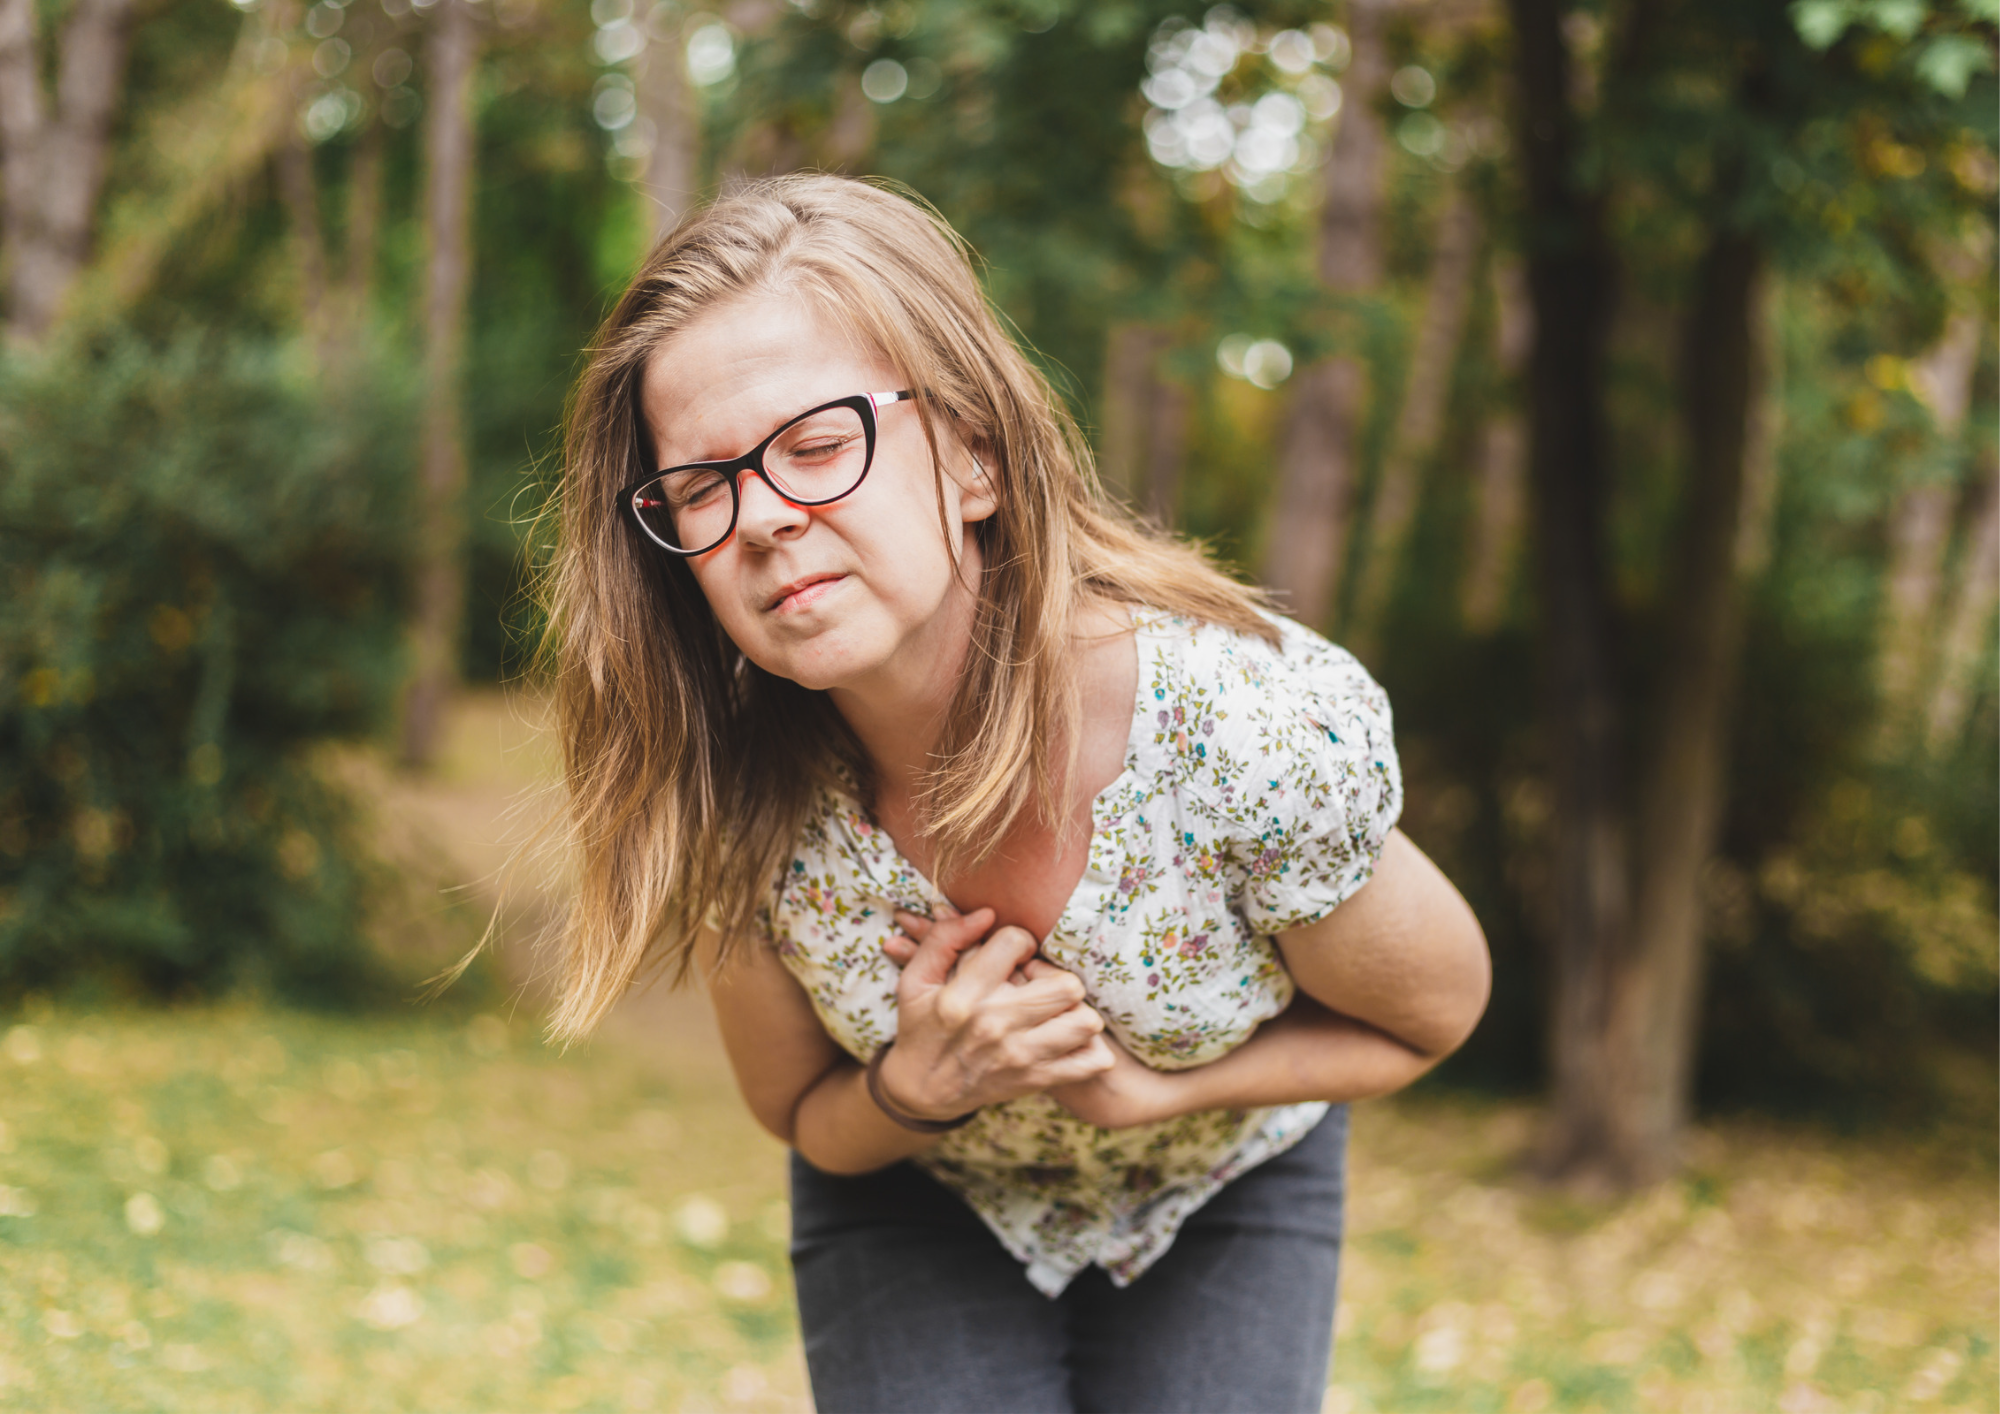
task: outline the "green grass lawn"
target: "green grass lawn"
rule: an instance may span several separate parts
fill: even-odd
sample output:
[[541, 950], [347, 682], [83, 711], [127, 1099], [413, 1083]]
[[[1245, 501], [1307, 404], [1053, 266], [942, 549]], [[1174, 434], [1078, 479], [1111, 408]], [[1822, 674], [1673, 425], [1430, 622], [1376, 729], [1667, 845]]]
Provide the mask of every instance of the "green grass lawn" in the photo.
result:
[[[541, 1047], [523, 1022], [431, 1015], [357, 1022], [225, 1008], [158, 1013], [35, 1013], [0, 1028], [0, 1408], [91, 1411], [788, 1409], [808, 1404], [785, 1268], [781, 1151], [745, 1118], [717, 1062], [629, 1035], [560, 1056]], [[1702, 1131], [1688, 1176], [1635, 1201], [1592, 1208], [1542, 1193], [1515, 1175], [1530, 1112], [1420, 1096], [1359, 1111], [1333, 1410], [1989, 1410], [1995, 1408], [1996, 1193], [1989, 1161], [1758, 1127]]]

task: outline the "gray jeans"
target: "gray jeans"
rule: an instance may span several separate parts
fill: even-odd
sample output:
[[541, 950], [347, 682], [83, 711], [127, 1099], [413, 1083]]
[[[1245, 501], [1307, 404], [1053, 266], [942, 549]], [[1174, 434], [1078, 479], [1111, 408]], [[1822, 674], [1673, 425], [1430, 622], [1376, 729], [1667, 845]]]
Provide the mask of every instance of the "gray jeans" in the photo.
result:
[[1179, 1411], [1183, 1414], [1311, 1414], [1322, 1407], [1329, 1367], [1342, 1230], [1347, 1109], [1339, 1105], [1300, 1143], [1235, 1180], [1187, 1219], [1170, 1250], [1128, 1288], [1116, 1288], [1101, 1268], [1089, 1267], [1054, 1301], [1028, 1284], [1022, 1267], [959, 1198], [908, 1162], [857, 1178], [829, 1176], [792, 1156], [793, 1235], [791, 1250], [812, 1390], [819, 1414], [931, 1414]]

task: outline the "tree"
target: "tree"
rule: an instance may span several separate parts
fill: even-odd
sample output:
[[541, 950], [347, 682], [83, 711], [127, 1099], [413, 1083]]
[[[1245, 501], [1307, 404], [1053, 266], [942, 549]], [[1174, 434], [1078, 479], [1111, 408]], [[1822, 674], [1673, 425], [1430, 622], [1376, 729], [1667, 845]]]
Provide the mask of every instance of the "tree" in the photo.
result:
[[1116, 324], [1110, 332], [1102, 399], [1100, 474], [1108, 489], [1163, 525], [1173, 523], [1177, 510], [1190, 408], [1189, 392], [1182, 383], [1165, 374], [1162, 366], [1174, 343], [1171, 331], [1139, 323]]
[[674, 10], [657, 4], [646, 22], [648, 45], [638, 61], [638, 112], [650, 128], [645, 170], [636, 185], [654, 209], [653, 234], [661, 238], [687, 213], [701, 187], [699, 168], [701, 141], [699, 105], [686, 69], [684, 44]]
[[407, 764], [427, 767], [436, 752], [444, 709], [456, 680], [464, 613], [467, 455], [462, 404], [466, 297], [470, 274], [470, 212], [474, 159], [471, 82], [479, 45], [478, 21], [467, 0], [439, 0], [426, 50], [431, 82], [430, 106], [426, 116], [424, 217], [427, 247], [423, 326], [425, 397], [419, 469], [422, 489], [417, 574], [417, 601], [412, 633], [413, 670], [405, 710], [402, 755]]
[[[1890, 108], [1915, 125], [1939, 120], [1937, 53], [1965, 56], [1961, 35], [1927, 33], [1912, 47], [1914, 66], [1894, 66], [1895, 45], [1850, 68], [1816, 59], [1786, 14], [1721, 5], [1665, 7], [1643, 0], [1615, 9], [1608, 41], [1546, 0], [1513, 0], [1516, 106], [1535, 341], [1530, 363], [1531, 468], [1544, 670], [1543, 732], [1554, 796], [1555, 945], [1550, 1050], [1554, 1092], [1542, 1160], [1550, 1173], [1623, 1187], [1652, 1181], [1673, 1168], [1691, 1093], [1705, 926], [1701, 881], [1721, 820], [1742, 619], [1743, 515], [1763, 494], [1752, 476], [1761, 285], [1776, 260], [1804, 261], [1825, 245], [1828, 220], [1784, 196], [1802, 188], [1770, 154], [1805, 149], [1834, 122], [1880, 122], [1870, 108]], [[1653, 659], [1636, 675], [1620, 661], [1619, 645], [1636, 627], [1610, 591], [1605, 510], [1616, 470], [1607, 454], [1607, 331], [1618, 277], [1675, 280], [1686, 311], [1679, 348], [1676, 513], [1660, 573]], [[1627, 220], [1615, 244], [1606, 211], [1620, 200], [1661, 212], [1653, 228]], [[1897, 212], [1862, 236], [1894, 251], [1907, 245]], [[1813, 5], [1794, 7], [1808, 41]]]
[[1471, 195], [1455, 184], [1446, 201], [1411, 349], [1401, 402], [1371, 506], [1360, 579], [1346, 637], [1350, 647], [1365, 654], [1377, 638], [1405, 552], [1429, 460], [1435, 455], [1443, 429], [1446, 404], [1470, 309], [1474, 273], [1481, 250], [1481, 222]]
[[[1367, 365], [1351, 350], [1310, 365], [1300, 375], [1293, 391], [1278, 459], [1278, 482], [1262, 579], [1303, 622], [1326, 625], [1348, 538], [1347, 517], [1357, 478], [1358, 446], [1368, 390]], [[1385, 132], [1377, 108], [1389, 77], [1384, 28], [1393, 0], [1351, 0], [1347, 13], [1350, 57], [1337, 133], [1326, 160], [1317, 270], [1327, 290], [1350, 299], [1373, 292], [1383, 276], [1382, 232]]]
[[98, 199], [106, 169], [111, 123], [117, 108], [126, 54], [132, 0], [79, 0], [62, 32], [53, 96], [43, 90], [34, 0], [0, 0], [0, 159], [4, 159], [4, 239], [9, 261], [7, 333], [16, 342], [37, 342], [54, 326], [73, 285], [91, 256]]

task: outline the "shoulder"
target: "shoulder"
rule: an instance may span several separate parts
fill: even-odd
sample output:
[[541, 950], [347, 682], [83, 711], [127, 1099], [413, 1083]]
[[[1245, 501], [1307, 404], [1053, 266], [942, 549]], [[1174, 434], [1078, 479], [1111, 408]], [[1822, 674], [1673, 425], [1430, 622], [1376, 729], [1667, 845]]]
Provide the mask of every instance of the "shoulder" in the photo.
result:
[[874, 828], [854, 799], [833, 786], [816, 788], [788, 848], [782, 856], [758, 910], [758, 920], [769, 938], [782, 944], [789, 925], [803, 909], [807, 914], [838, 913], [841, 899], [862, 872], [861, 848]]
[[1195, 726], [1202, 736], [1241, 749], [1261, 743], [1273, 745], [1272, 736], [1330, 737], [1337, 744], [1362, 735], [1387, 743], [1392, 717], [1387, 694], [1353, 655], [1306, 627], [1276, 614], [1267, 616], [1280, 638], [1275, 644], [1256, 635], [1204, 622], [1156, 614], [1140, 618], [1139, 629], [1151, 642], [1150, 665], [1142, 657], [1145, 707], [1186, 721], [1196, 707], [1202, 712]]
[[1236, 870], [1235, 904], [1259, 931], [1276, 931], [1324, 916], [1365, 881], [1401, 809], [1401, 784], [1387, 695], [1353, 656], [1300, 624], [1273, 617], [1279, 642], [1210, 625], [1165, 619], [1155, 624], [1154, 672], [1141, 704], [1153, 716], [1151, 737], [1170, 767], [1189, 828]]

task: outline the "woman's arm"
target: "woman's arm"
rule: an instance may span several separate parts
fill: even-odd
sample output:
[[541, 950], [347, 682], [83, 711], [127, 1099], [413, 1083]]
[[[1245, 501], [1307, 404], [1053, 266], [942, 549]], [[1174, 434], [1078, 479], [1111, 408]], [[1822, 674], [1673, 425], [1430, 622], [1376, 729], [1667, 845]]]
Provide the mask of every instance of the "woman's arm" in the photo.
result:
[[1441, 1061], [1468, 1038], [1483, 1012], [1490, 989], [1490, 964], [1483, 932], [1462, 897], [1430, 860], [1398, 831], [1394, 831], [1371, 880], [1324, 920], [1278, 935], [1277, 941], [1301, 995], [1287, 1011], [1234, 1051], [1210, 1064], [1179, 1072], [1156, 1072], [1120, 1050], [1114, 1068], [1088, 1082], [1051, 1090], [1050, 1095], [1085, 1120], [1115, 1129], [1201, 1110], [1368, 1098], [1401, 1089]]
[[[894, 1108], [911, 1117], [941, 1119], [1104, 1072], [1114, 1064], [1098, 1015], [1083, 1003], [1083, 986], [1073, 975], [1033, 963], [1036, 942], [1019, 928], [992, 929], [993, 913], [981, 911], [940, 921], [908, 960], [897, 983], [897, 1043], [881, 1067], [880, 1084]], [[867, 1092], [865, 1072], [828, 1037], [803, 990], [769, 947], [747, 948], [726, 970], [714, 970], [712, 938], [700, 958], [727, 1052], [746, 1102], [761, 1125], [825, 1172], [864, 1173], [920, 1152], [937, 1139], [892, 1122]]]
[[895, 1125], [868, 1097], [863, 1071], [829, 1037], [802, 989], [768, 946], [746, 948], [720, 973], [712, 968], [713, 941], [708, 939], [702, 969], [728, 1056], [743, 1098], [758, 1122], [781, 1141], [797, 1149], [815, 1166], [830, 1172], [864, 1172], [919, 1152], [935, 1140]]
[[1482, 928], [1463, 898], [1435, 864], [1398, 830], [1392, 830], [1371, 880], [1326, 918], [1276, 936], [1287, 967], [1303, 992], [1330, 1009], [1373, 1027], [1435, 1064], [1467, 1040], [1484, 1012], [1490, 992], [1491, 965]]

